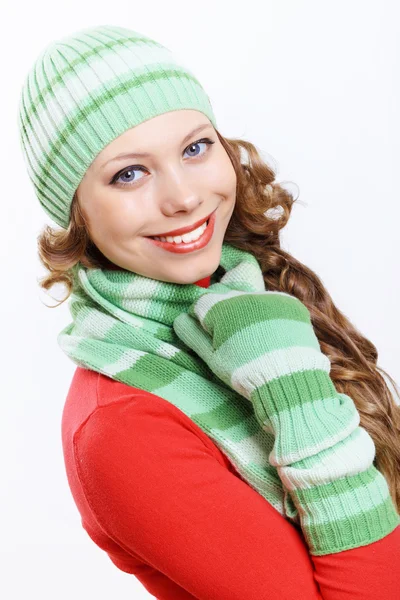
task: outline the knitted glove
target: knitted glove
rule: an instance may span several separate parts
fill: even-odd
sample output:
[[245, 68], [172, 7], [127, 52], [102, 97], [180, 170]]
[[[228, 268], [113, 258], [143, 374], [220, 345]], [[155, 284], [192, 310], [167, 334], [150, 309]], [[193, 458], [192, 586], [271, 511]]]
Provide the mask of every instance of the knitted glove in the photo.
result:
[[179, 338], [196, 353], [222, 381], [252, 403], [256, 417], [261, 427], [275, 434], [275, 443], [269, 458], [271, 464], [276, 466], [284, 488], [290, 496], [299, 514], [301, 528], [312, 555], [323, 555], [369, 544], [391, 533], [400, 522], [400, 518], [390, 496], [386, 480], [373, 464], [375, 449], [373, 441], [365, 429], [359, 426], [360, 416], [353, 401], [348, 395], [337, 392], [329, 375], [330, 361], [321, 351], [318, 340], [313, 329], [309, 311], [298, 298], [282, 292], [242, 292], [218, 282], [212, 285], [190, 307], [187, 313], [182, 313], [174, 320], [173, 327]]

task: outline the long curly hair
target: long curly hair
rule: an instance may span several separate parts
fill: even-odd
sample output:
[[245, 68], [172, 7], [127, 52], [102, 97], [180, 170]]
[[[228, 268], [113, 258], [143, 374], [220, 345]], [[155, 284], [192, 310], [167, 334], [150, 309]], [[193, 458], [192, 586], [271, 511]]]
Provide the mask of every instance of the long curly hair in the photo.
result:
[[[229, 156], [237, 176], [237, 188], [235, 208], [225, 234], [224, 241], [253, 254], [259, 261], [267, 289], [283, 291], [297, 297], [309, 310], [312, 323], [322, 351], [329, 358], [331, 365], [330, 376], [337, 390], [350, 396], [353, 400], [360, 415], [360, 424], [369, 434], [374, 442], [376, 450], [374, 465], [385, 477], [394, 503], [400, 513], [400, 406], [396, 403], [383, 375], [389, 380], [398, 398], [399, 392], [395, 382], [386, 371], [377, 365], [378, 353], [374, 344], [365, 337], [334, 304], [331, 297], [319, 278], [313, 271], [280, 247], [279, 232], [287, 225], [295, 200], [289, 191], [275, 181], [276, 172], [262, 159], [255, 145], [242, 139], [225, 138], [216, 130], [219, 139]], [[47, 225], [38, 236], [38, 248], [40, 260], [49, 272], [39, 280], [39, 285], [46, 290], [58, 283], [65, 284], [68, 293], [54, 308], [67, 300], [73, 290], [72, 267], [78, 262], [89, 268], [119, 269], [116, 265], [109, 261], [98, 249], [89, 237], [87, 224], [75, 193], [71, 208], [71, 217], [68, 229], [56, 230]]]

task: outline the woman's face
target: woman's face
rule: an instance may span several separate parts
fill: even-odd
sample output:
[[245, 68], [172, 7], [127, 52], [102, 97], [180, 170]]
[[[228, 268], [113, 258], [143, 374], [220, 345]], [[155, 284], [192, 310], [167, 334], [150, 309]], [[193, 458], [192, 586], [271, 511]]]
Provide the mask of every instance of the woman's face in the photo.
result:
[[[193, 283], [213, 273], [219, 265], [224, 235], [232, 214], [236, 200], [236, 172], [208, 117], [201, 112], [187, 109], [168, 112], [144, 122], [126, 131], [103, 149], [91, 164], [77, 190], [78, 201], [87, 220], [90, 237], [99, 249], [111, 262], [125, 269], [157, 280], [179, 283]], [[183, 253], [172, 252], [153, 242], [149, 237], [193, 225], [209, 216], [215, 210], [214, 232], [204, 247]], [[132, 156], [133, 153], [146, 153], [145, 157]], [[200, 125], [205, 128], [193, 133]], [[122, 154], [131, 155], [117, 158]]]

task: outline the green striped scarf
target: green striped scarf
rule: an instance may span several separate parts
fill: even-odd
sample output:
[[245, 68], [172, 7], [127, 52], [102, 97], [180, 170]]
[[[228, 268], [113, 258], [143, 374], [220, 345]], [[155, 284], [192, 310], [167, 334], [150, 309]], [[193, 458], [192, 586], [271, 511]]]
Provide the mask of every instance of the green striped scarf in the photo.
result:
[[[390, 533], [400, 521], [390, 497], [386, 480], [373, 464], [375, 448], [366, 431], [359, 426], [359, 415], [351, 399], [344, 394], [337, 394], [329, 377], [329, 360], [320, 353], [320, 362], [314, 359], [320, 348], [315, 341], [310, 342], [310, 332], [301, 337], [306, 325], [305, 312], [295, 312], [301, 303], [293, 297], [280, 292], [266, 292], [263, 276], [258, 262], [253, 255], [224, 242], [219, 267], [211, 277], [211, 287], [157, 281], [128, 271], [87, 269], [78, 263], [74, 271], [75, 283], [69, 306], [74, 321], [59, 333], [58, 342], [65, 353], [78, 365], [101, 373], [111, 378], [157, 395], [176, 406], [198, 425], [229, 458], [245, 481], [303, 533], [312, 555], [323, 555], [370, 543]], [[294, 330], [296, 342], [289, 349], [294, 372], [275, 373], [269, 382], [266, 368], [265, 383], [255, 394], [241, 393], [207, 364], [207, 356], [196, 351], [196, 336], [193, 329], [185, 328], [185, 318], [192, 319], [205, 296], [211, 302], [202, 304], [202, 320], [205, 324], [219, 299], [215, 291], [224, 287], [236, 293], [276, 294], [276, 299], [292, 299], [296, 303], [284, 318], [266, 314], [265, 319], [270, 319], [284, 347]], [[235, 368], [246, 368], [246, 361], [257, 358], [257, 345], [252, 346], [250, 334], [243, 350], [232, 359], [225, 355], [224, 361], [233, 360]], [[229, 320], [229, 336], [240, 335], [242, 319], [239, 313]], [[271, 414], [271, 396], [282, 409], [279, 414]], [[304, 366], [312, 352], [314, 363], [304, 372]], [[269, 348], [269, 355], [264, 352], [267, 362], [279, 348]], [[303, 398], [289, 394], [293, 389], [302, 390]], [[322, 389], [326, 392], [326, 398], [317, 396]], [[321, 408], [324, 401], [329, 409]]]

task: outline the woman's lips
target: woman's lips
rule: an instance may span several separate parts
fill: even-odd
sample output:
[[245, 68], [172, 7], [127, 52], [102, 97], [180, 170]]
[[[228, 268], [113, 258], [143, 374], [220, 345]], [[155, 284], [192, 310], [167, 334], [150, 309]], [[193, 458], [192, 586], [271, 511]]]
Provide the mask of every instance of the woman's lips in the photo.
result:
[[156, 240], [151, 237], [144, 238], [152, 243], [169, 252], [183, 254], [181, 253], [186, 253], [201, 249], [207, 245], [211, 239], [214, 231], [216, 216], [216, 208], [208, 220], [208, 224], [205, 230], [199, 238], [192, 242], [184, 242], [180, 243], [170, 242], [163, 242], [159, 240]]
[[[151, 238], [158, 237], [176, 236], [191, 232], [199, 227], [210, 218], [212, 213], [209, 215], [193, 224], [194, 225], [187, 226], [168, 232], [159, 234], [155, 234], [151, 236], [146, 236]], [[212, 212], [215, 212], [216, 208], [215, 210]]]

